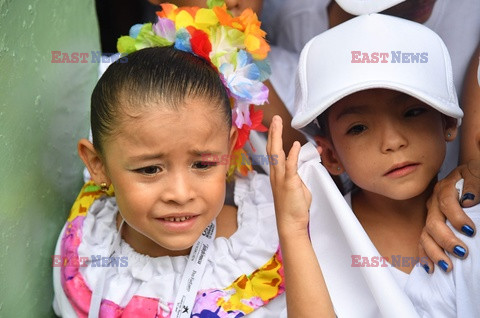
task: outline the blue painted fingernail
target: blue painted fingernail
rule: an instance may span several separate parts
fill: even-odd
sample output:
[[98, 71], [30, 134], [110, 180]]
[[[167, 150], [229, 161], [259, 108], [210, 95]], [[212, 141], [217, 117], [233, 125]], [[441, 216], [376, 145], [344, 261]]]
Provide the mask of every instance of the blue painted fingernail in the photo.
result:
[[466, 250], [461, 246], [458, 245], [454, 247], [453, 252], [458, 256], [463, 258], [466, 252]]
[[460, 203], [462, 203], [467, 200], [473, 200], [475, 199], [475, 195], [471, 193], [467, 193], [469, 192], [465, 193], [462, 197], [461, 196]]
[[443, 260], [440, 260], [438, 263], [439, 267], [442, 268], [443, 271], [446, 272], [448, 268], [448, 264]]
[[429, 273], [430, 269], [428, 265], [429, 264], [424, 264], [422, 265], [426, 272]]
[[463, 225], [461, 229], [463, 233], [465, 233], [467, 236], [472, 237], [474, 233], [474, 232], [473, 228], [468, 225]]

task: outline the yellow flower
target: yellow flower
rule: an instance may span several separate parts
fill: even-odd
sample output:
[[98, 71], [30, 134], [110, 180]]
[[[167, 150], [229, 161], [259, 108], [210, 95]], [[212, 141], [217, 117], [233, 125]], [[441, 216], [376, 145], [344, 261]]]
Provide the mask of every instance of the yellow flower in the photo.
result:
[[210, 27], [215, 26], [219, 23], [219, 21], [215, 13], [210, 9], [203, 9], [203, 8], [198, 10], [195, 16], [195, 25], [197, 28], [202, 30], [209, 34], [210, 30]]

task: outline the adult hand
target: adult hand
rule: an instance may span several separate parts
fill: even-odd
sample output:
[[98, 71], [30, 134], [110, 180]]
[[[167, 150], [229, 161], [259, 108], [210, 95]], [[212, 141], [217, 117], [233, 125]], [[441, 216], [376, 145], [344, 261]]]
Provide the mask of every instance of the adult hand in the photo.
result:
[[[429, 273], [433, 273], [434, 267], [432, 261], [440, 266], [444, 271], [448, 272], [452, 270], [453, 266], [450, 258], [445, 251], [449, 252], [456, 257], [462, 259], [468, 257], [468, 248], [452, 231], [445, 223], [446, 218], [457, 231], [470, 237], [474, 236], [476, 231], [475, 226], [471, 219], [466, 215], [462, 208], [470, 207], [479, 203], [480, 199], [480, 160], [472, 160], [467, 164], [461, 165], [454, 170], [444, 179], [439, 181], [435, 186], [433, 194], [427, 204], [428, 212], [425, 226], [421, 235], [419, 249], [419, 256], [424, 258], [429, 268]], [[454, 185], [462, 178], [464, 179], [464, 186], [459, 201], [459, 195]]]

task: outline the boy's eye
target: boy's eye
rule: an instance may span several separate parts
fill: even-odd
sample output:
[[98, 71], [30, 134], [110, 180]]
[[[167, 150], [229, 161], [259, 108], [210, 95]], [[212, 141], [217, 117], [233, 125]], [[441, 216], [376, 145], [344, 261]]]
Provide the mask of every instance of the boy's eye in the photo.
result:
[[347, 134], [356, 135], [360, 134], [366, 130], [367, 130], [367, 127], [364, 125], [359, 125], [361, 124], [351, 127], [347, 132]]
[[156, 166], [150, 166], [146, 167], [134, 170], [137, 172], [140, 173], [147, 175], [153, 175], [161, 172], [162, 170], [160, 167]]
[[422, 114], [428, 110], [424, 107], [418, 107], [416, 108], [412, 108], [406, 111], [404, 115], [406, 117], [415, 117], [421, 114]]
[[198, 161], [193, 163], [193, 168], [198, 169], [205, 170], [209, 168], [217, 165], [218, 163], [219, 162], [209, 161]]

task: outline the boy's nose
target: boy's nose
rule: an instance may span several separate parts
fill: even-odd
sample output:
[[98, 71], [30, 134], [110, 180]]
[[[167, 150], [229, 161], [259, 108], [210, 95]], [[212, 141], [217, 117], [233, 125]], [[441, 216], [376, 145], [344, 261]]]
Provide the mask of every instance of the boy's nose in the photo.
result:
[[382, 147], [382, 152], [387, 153], [397, 151], [407, 146], [408, 144], [408, 140], [401, 130], [401, 127], [397, 127], [394, 123], [386, 123], [383, 127], [382, 140], [381, 149]]

